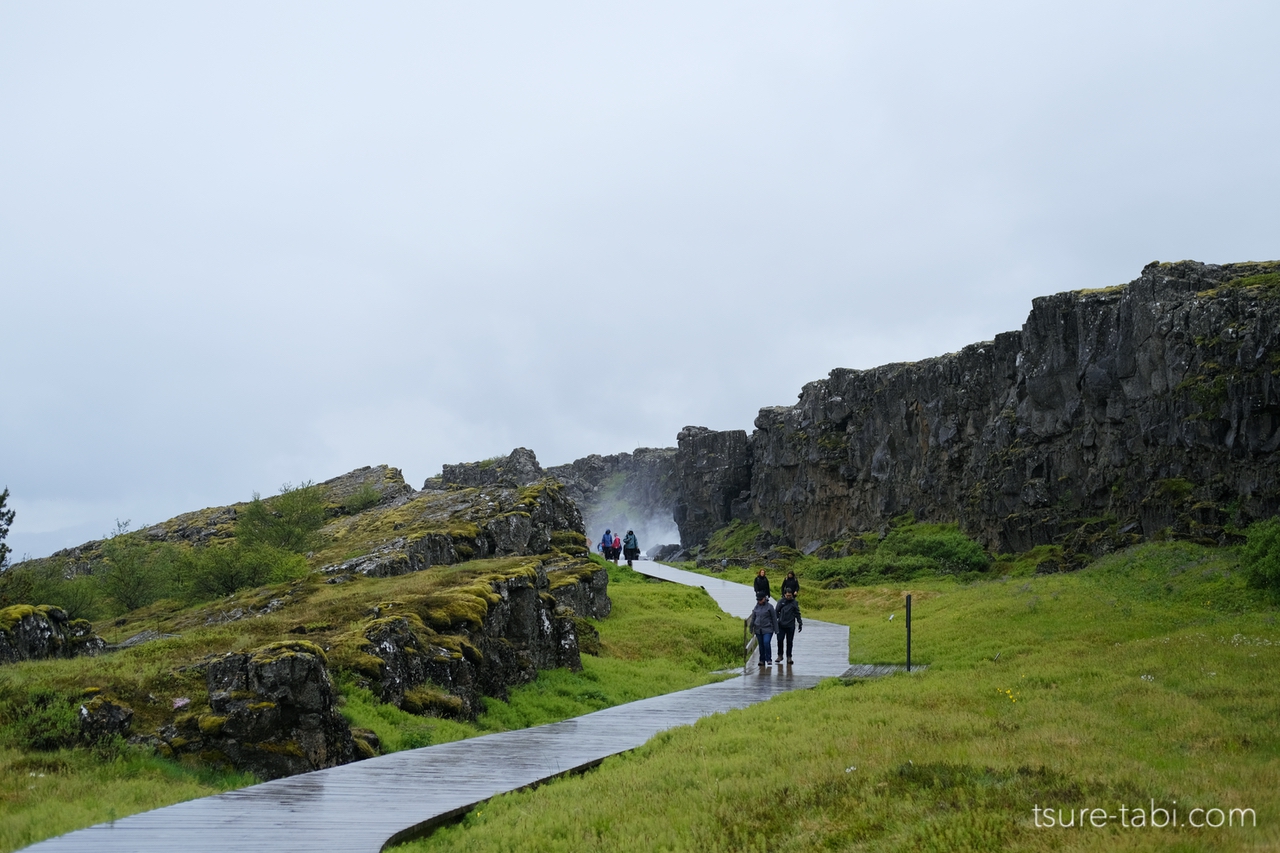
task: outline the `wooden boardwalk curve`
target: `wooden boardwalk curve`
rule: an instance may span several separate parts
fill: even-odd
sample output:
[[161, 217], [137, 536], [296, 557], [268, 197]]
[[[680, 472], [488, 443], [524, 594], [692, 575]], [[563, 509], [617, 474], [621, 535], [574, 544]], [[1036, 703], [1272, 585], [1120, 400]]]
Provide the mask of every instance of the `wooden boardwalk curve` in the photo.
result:
[[[562, 722], [386, 755], [169, 806], [63, 835], [25, 848], [42, 853], [141, 853], [180, 850], [190, 853], [244, 853], [248, 851], [375, 851], [417, 836], [493, 796], [595, 764], [613, 754], [636, 748], [661, 731], [694, 722], [703, 716], [748, 706], [787, 691], [811, 687], [822, 679], [848, 672], [848, 627], [807, 620], [796, 644], [796, 665], [761, 669], [749, 665], [746, 674], [718, 683], [621, 705]], [[744, 619], [755, 602], [751, 588], [649, 562], [637, 562], [636, 570], [664, 580], [705, 588], [727, 613]]]

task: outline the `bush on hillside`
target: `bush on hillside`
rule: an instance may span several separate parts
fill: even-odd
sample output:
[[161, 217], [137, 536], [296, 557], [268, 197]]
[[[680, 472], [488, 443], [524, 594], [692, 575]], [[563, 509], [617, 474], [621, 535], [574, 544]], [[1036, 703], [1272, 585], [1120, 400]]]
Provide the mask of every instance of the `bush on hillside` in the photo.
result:
[[206, 546], [194, 548], [183, 556], [182, 572], [187, 585], [189, 598], [193, 600], [208, 600], [226, 596], [243, 589], [274, 583], [280, 583], [304, 577], [310, 571], [307, 562], [301, 555], [273, 546], [261, 544], [247, 546], [238, 542], [223, 546]]
[[821, 582], [838, 579], [850, 583], [872, 583], [887, 580], [900, 581], [931, 574], [964, 574], [986, 571], [992, 562], [979, 544], [965, 536], [955, 524], [917, 524], [909, 513], [894, 520], [893, 526], [883, 539], [863, 538], [864, 550], [840, 558], [822, 559], [807, 556], [793, 565], [797, 571], [805, 577]]
[[1241, 551], [1241, 565], [1250, 586], [1268, 591], [1273, 595], [1280, 596], [1280, 519], [1274, 518], [1252, 524], [1246, 531], [1247, 540]]
[[179, 552], [171, 543], [146, 543], [133, 534], [110, 538], [102, 547], [103, 562], [95, 569], [94, 574], [104, 592], [115, 605], [118, 612], [126, 612], [148, 605], [161, 598], [172, 597], [179, 594], [182, 583]]
[[263, 500], [256, 491], [250, 503], [238, 513], [235, 533], [237, 542], [245, 546], [265, 545], [293, 552], [305, 552], [314, 544], [315, 532], [324, 524], [325, 514], [324, 497], [320, 487], [307, 481], [296, 487], [285, 484], [277, 496]]
[[984, 571], [989, 565], [990, 559], [980, 545], [960, 532], [954, 525], [922, 525], [909, 524], [890, 531], [877, 550], [877, 554], [925, 557], [936, 562], [940, 570], [951, 573]]

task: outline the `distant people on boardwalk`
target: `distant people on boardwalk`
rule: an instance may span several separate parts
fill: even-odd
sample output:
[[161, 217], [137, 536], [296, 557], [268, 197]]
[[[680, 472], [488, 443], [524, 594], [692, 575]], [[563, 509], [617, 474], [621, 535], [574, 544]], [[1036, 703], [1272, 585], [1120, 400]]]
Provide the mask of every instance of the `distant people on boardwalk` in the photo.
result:
[[778, 626], [778, 661], [780, 665], [784, 659], [787, 665], [793, 664], [793, 655], [794, 637], [797, 630], [802, 631], [803, 623], [798, 602], [795, 598], [795, 591], [786, 588], [785, 580], [783, 597], [776, 609], [776, 615]]
[[627, 562], [628, 567], [632, 567], [633, 561], [639, 559], [640, 551], [637, 538], [632, 530], [628, 530], [622, 544], [624, 556]]
[[767, 598], [771, 596], [770, 587], [770, 583], [767, 577], [765, 568], [761, 567], [758, 572], [757, 576], [754, 580], [754, 590], [758, 598], [761, 594]]
[[622, 547], [621, 538], [615, 534], [613, 541], [612, 558], [616, 565], [621, 555]]
[[788, 571], [786, 578], [782, 582], [781, 589], [781, 593], [784, 597], [789, 592], [793, 593], [797, 598], [799, 590], [799, 583], [794, 571]]
[[606, 560], [617, 563], [617, 555], [614, 550], [615, 537], [610, 529], [606, 529], [598, 548]]
[[772, 665], [772, 645], [773, 637], [778, 631], [778, 621], [775, 609], [769, 602], [767, 594], [757, 594], [757, 604], [754, 608], [751, 615], [751, 623], [752, 629], [756, 636], [758, 645], [758, 667], [767, 667]]

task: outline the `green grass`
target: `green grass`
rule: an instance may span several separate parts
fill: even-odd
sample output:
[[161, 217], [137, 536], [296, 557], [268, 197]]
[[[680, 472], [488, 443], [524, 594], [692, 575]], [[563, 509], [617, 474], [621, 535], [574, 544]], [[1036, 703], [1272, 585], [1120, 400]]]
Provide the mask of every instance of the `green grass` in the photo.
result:
[[[448, 596], [468, 591], [477, 579], [522, 572], [530, 557], [469, 563], [386, 579], [366, 579], [336, 586], [310, 582], [249, 591], [210, 607], [187, 608], [174, 602], [161, 602], [110, 628], [109, 638], [115, 642], [146, 627], [183, 635], [99, 657], [21, 663], [0, 667], [0, 850], [12, 850], [47, 837], [154, 808], [250, 784], [255, 780], [246, 774], [224, 773], [155, 757], [117, 745], [110, 748], [19, 749], [14, 744], [32, 741], [30, 698], [53, 694], [38, 727], [45, 729], [71, 721], [88, 688], [95, 687], [135, 709], [134, 733], [146, 733], [172, 714], [172, 698], [190, 697], [192, 709], [208, 708], [203, 673], [178, 667], [210, 654], [246, 650], [288, 636], [290, 627], [311, 626], [305, 638], [333, 647], [330, 669], [339, 688], [342, 712], [354, 726], [372, 729], [381, 739], [383, 753], [564, 719], [606, 707], [717, 680], [712, 671], [736, 664], [741, 625], [723, 615], [703, 590], [649, 582], [625, 567], [610, 567], [613, 613], [605, 620], [588, 620], [601, 635], [601, 657], [583, 656], [583, 672], [543, 671], [533, 683], [511, 690], [509, 702], [486, 699], [484, 711], [474, 723], [416, 716], [380, 702], [341, 666], [341, 642], [366, 617], [371, 602], [395, 600], [412, 607], [423, 601], [433, 607], [448, 605]], [[205, 628], [209, 614], [271, 600], [292, 592], [289, 605], [266, 616]]]
[[[608, 759], [594, 772], [493, 799], [453, 826], [404, 848], [409, 851], [854, 850], [880, 851], [1093, 850], [1260, 850], [1280, 847], [1280, 729], [1275, 724], [1280, 666], [1280, 632], [1271, 600], [1246, 586], [1234, 551], [1180, 543], [1152, 543], [1106, 557], [1078, 573], [970, 582], [938, 577], [833, 590], [801, 587], [805, 616], [850, 624], [853, 660], [901, 662], [903, 655], [903, 595], [913, 593], [913, 656], [930, 667], [922, 672], [844, 684], [835, 681], [662, 734], [637, 751]], [[1149, 810], [1151, 800], [1185, 818], [1191, 808], [1254, 808], [1256, 828], [1036, 828], [1032, 807]], [[749, 568], [719, 575], [745, 582]]]
[[178, 802], [238, 788], [255, 781], [251, 776], [193, 768], [131, 750], [108, 755], [84, 749], [66, 749], [37, 753], [24, 753], [11, 749], [0, 749], [0, 849], [14, 850], [64, 832]]

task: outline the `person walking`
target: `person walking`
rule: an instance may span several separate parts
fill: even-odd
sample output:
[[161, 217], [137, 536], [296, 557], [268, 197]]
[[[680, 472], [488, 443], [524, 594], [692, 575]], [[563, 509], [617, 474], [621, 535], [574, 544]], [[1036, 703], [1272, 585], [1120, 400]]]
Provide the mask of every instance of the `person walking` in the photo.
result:
[[616, 565], [621, 555], [622, 547], [622, 540], [615, 534], [612, 547], [612, 559]]
[[602, 538], [597, 547], [606, 560], [612, 560], [613, 537], [611, 529], [606, 529]]
[[781, 594], [785, 597], [788, 591], [792, 592], [798, 599], [799, 583], [794, 571], [788, 571], [786, 578], [783, 581], [781, 587]]
[[623, 541], [623, 553], [627, 562], [628, 567], [632, 567], [633, 560], [639, 559], [640, 551], [637, 538], [632, 530], [628, 530]]
[[754, 580], [754, 590], [758, 598], [761, 594], [767, 598], [770, 597], [770, 583], [767, 577], [765, 568], [761, 567], [758, 572], [757, 576]]
[[778, 621], [776, 612], [773, 605], [769, 603], [767, 595], [761, 593], [757, 598], [757, 604], [753, 609], [751, 616], [752, 620], [752, 627], [756, 635], [758, 643], [759, 667], [768, 667], [772, 665], [772, 642], [774, 634], [778, 632]]
[[785, 590], [784, 599], [777, 605], [776, 614], [778, 626], [778, 661], [780, 666], [784, 659], [788, 665], [793, 665], [793, 655], [794, 637], [797, 630], [802, 631], [803, 623], [798, 603], [793, 590]]

